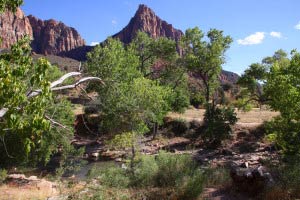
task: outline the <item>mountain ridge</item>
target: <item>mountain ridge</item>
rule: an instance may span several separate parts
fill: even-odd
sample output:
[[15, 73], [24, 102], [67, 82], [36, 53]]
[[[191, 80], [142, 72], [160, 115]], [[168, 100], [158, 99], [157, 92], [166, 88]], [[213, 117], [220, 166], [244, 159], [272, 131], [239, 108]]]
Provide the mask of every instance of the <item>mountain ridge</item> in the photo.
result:
[[[53, 55], [71, 58], [80, 61], [86, 60], [86, 53], [92, 50], [95, 47], [87, 45], [76, 29], [68, 26], [61, 22], [59, 22], [53, 19], [46, 20], [42, 20], [31, 15], [26, 16], [20, 8], [18, 8], [16, 13], [6, 12], [0, 15], [0, 37], [4, 38], [4, 42], [0, 45], [0, 48], [8, 48], [25, 34], [29, 35], [33, 40], [31, 44], [34, 53], [48, 55]], [[152, 9], [143, 4], [140, 4], [136, 12], [127, 25], [119, 32], [111, 36], [111, 37], [120, 39], [124, 44], [130, 43], [137, 33], [139, 31], [145, 32], [153, 38], [166, 37], [177, 42], [177, 50], [180, 55], [181, 51], [179, 46], [179, 42], [184, 33], [180, 30], [175, 28], [170, 24], [158, 17]], [[221, 83], [231, 82], [235, 84], [239, 76], [235, 73], [223, 70], [221, 75], [219, 76]]]

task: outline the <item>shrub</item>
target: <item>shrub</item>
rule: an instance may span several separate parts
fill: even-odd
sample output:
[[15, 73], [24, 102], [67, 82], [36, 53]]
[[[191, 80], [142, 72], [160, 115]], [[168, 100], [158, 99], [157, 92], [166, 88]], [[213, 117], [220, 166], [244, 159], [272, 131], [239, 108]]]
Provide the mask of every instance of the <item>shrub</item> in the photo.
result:
[[172, 132], [177, 136], [181, 136], [185, 134], [190, 127], [189, 121], [188, 123], [186, 120], [180, 118], [176, 118], [178, 119], [175, 119], [169, 123], [172, 127]]
[[205, 186], [208, 187], [214, 187], [224, 185], [227, 183], [229, 183], [231, 180], [229, 170], [223, 167], [220, 167], [216, 168], [211, 168], [205, 169], [204, 173], [205, 179]]
[[215, 108], [210, 105], [208, 105], [204, 116], [204, 120], [206, 124], [205, 131], [203, 137], [206, 141], [207, 143], [213, 147], [219, 146], [223, 140], [228, 138], [232, 132], [231, 126], [235, 124], [237, 121], [236, 113], [234, 112], [234, 108], [226, 107], [219, 108], [217, 107]]
[[0, 185], [4, 182], [7, 176], [7, 171], [4, 169], [0, 169]]
[[[136, 196], [147, 196], [147, 199], [160, 199], [160, 195], [166, 196], [171, 196], [177, 199], [194, 199], [199, 196], [203, 189], [204, 177], [202, 171], [198, 168], [196, 164], [189, 155], [175, 155], [170, 153], [160, 152], [157, 157], [149, 156], [143, 156], [138, 160], [136, 162], [134, 173], [127, 173], [132, 171], [130, 171], [114, 166], [104, 169], [93, 168], [89, 171], [88, 176], [90, 178], [95, 177], [102, 183], [101, 185], [110, 189], [116, 188], [123, 189], [134, 187], [137, 192]], [[169, 191], [168, 194], [163, 194], [165, 190]]]
[[130, 182], [130, 180], [129, 175], [127, 175], [125, 170], [119, 167], [115, 166], [110, 166], [112, 167], [108, 167], [100, 169], [95, 167], [91, 169], [88, 173], [88, 177], [90, 178], [94, 178], [92, 177], [99, 179], [99, 180], [103, 186], [119, 188], [125, 188], [129, 186]]
[[155, 186], [160, 187], [174, 187], [177, 194], [180, 198], [178, 199], [193, 199], [197, 197], [202, 191], [203, 187], [203, 174], [189, 155], [173, 155], [170, 153], [160, 152], [156, 159], [157, 167], [158, 165], [158, 170], [155, 177]]
[[158, 170], [158, 166], [155, 160], [155, 157], [153, 156], [142, 156], [135, 166], [134, 176], [131, 177], [131, 185], [134, 186], [142, 187], [146, 186], [150, 186], [154, 185], [154, 177], [155, 177]]

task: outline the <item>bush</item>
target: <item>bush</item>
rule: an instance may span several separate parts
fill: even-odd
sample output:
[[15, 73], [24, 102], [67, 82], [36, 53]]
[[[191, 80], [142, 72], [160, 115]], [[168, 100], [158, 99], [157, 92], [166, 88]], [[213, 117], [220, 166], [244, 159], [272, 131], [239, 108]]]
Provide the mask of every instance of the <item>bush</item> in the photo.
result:
[[155, 186], [160, 187], [174, 187], [179, 199], [193, 199], [197, 197], [202, 191], [203, 187], [203, 177], [202, 173], [195, 163], [189, 155], [173, 155], [170, 153], [160, 152], [156, 159], [157, 167], [158, 165], [158, 170], [155, 177]]
[[111, 167], [101, 168], [103, 169], [98, 169], [95, 167], [91, 169], [88, 173], [88, 177], [91, 178], [98, 178], [103, 186], [119, 188], [126, 188], [128, 187], [130, 183], [130, 179], [128, 174], [127, 174], [125, 170], [119, 167], [115, 166], [112, 165]]
[[131, 177], [131, 185], [137, 187], [142, 187], [151, 186], [155, 184], [154, 177], [155, 177], [158, 170], [158, 166], [157, 164], [154, 156], [142, 156], [135, 166], [134, 176]]
[[206, 169], [204, 173], [205, 179], [205, 186], [207, 187], [211, 187], [222, 186], [230, 182], [231, 180], [229, 170], [223, 167], [219, 167], [217, 168], [210, 168]]
[[7, 171], [4, 169], [0, 169], [0, 185], [4, 182], [7, 176]]
[[300, 162], [299, 158], [291, 157], [290, 157], [288, 163], [285, 163], [278, 166], [273, 167], [273, 173], [275, 180], [275, 185], [268, 189], [265, 193], [264, 199], [270, 200], [272, 199], [276, 200], [278, 199], [282, 200], [299, 199], [300, 197]]
[[266, 128], [268, 136], [267, 136], [269, 140], [276, 143], [276, 145], [281, 148], [285, 156], [289, 157], [290, 156], [296, 156], [300, 157], [300, 123], [296, 121], [290, 120], [288, 120], [280, 116], [271, 121], [266, 123]]
[[217, 108], [219, 107], [214, 108], [210, 105], [208, 105], [204, 116], [204, 120], [206, 124], [204, 133], [203, 138], [207, 143], [208, 144], [213, 147], [219, 146], [223, 140], [229, 138], [229, 137], [232, 132], [231, 126], [235, 124], [237, 121], [236, 113], [234, 112], [234, 108], [227, 107]]
[[132, 172], [115, 166], [110, 167], [106, 169], [100, 169], [92, 168], [89, 173], [89, 178], [96, 177], [101, 182], [103, 187], [124, 189], [134, 187], [138, 192], [137, 196], [147, 196], [147, 199], [160, 199], [158, 195], [162, 195], [165, 190], [169, 191], [169, 197], [171, 196], [177, 199], [194, 199], [199, 196], [203, 189], [204, 177], [202, 171], [198, 168], [196, 164], [189, 155], [175, 155], [170, 153], [160, 152], [157, 157], [149, 156], [143, 156], [138, 160], [133, 173], [127, 173]]

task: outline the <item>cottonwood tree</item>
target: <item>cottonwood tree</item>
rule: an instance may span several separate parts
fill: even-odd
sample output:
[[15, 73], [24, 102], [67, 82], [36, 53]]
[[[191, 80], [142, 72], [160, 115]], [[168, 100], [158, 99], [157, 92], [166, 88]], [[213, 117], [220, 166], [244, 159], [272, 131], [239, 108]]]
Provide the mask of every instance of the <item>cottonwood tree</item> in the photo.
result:
[[263, 104], [267, 104], [271, 99], [265, 94], [264, 89], [265, 84], [268, 80], [268, 76], [270, 73], [270, 68], [276, 63], [278, 65], [287, 67], [290, 61], [287, 56], [287, 53], [280, 49], [280, 50], [276, 51], [273, 56], [267, 57], [263, 59], [261, 63], [254, 63], [249, 66], [241, 76], [238, 81], [237, 84], [241, 87], [241, 91], [239, 95], [239, 107], [243, 109], [247, 107], [251, 104], [257, 104], [261, 107]]
[[147, 132], [147, 124], [152, 123], [162, 123], [163, 117], [170, 110], [168, 98], [170, 91], [167, 87], [157, 85], [155, 81], [145, 78], [143, 74], [139, 69], [139, 58], [131, 50], [127, 50], [119, 40], [109, 38], [103, 46], [97, 45], [93, 51], [88, 54], [87, 67], [87, 71], [94, 76], [102, 76], [106, 85], [92, 85], [98, 92], [100, 94], [98, 98], [98, 108], [102, 116], [101, 125], [102, 128], [107, 129], [102, 131], [116, 134], [117, 133], [132, 131], [143, 133]]
[[231, 36], [224, 36], [222, 31], [212, 29], [206, 34], [207, 40], [204, 37], [204, 33], [197, 27], [191, 29], [187, 29], [181, 43], [183, 50], [183, 56], [184, 62], [190, 73], [192, 73], [201, 80], [206, 109], [205, 120], [207, 127], [206, 132], [210, 141], [218, 145], [225, 136], [227, 136], [230, 129], [229, 125], [235, 123], [236, 121], [235, 115], [231, 109], [221, 109], [216, 107], [217, 88], [219, 87], [219, 82], [218, 77], [222, 71], [222, 66], [225, 62], [225, 53], [232, 41]]
[[70, 85], [62, 85], [67, 78], [80, 75], [80, 72], [70, 72], [53, 82], [51, 68], [53, 68], [48, 61], [43, 58], [34, 63], [31, 57], [30, 39], [25, 37], [12, 46], [10, 52], [1, 54], [0, 58], [0, 149], [1, 165], [13, 164], [28, 164], [35, 165], [37, 162], [46, 163], [51, 155], [58, 150], [59, 145], [63, 145], [67, 149], [70, 141], [68, 140], [73, 133], [71, 128], [74, 118], [69, 103], [56, 96], [52, 91], [59, 91], [74, 88], [83, 82], [90, 80], [95, 80], [100, 81], [101, 79], [94, 77], [87, 77], [80, 79], [75, 83]]
[[[299, 87], [300, 83], [300, 54], [295, 50], [291, 52], [291, 58], [288, 58], [288, 54], [282, 50], [277, 50], [273, 56], [264, 58], [261, 63], [253, 64], [247, 69], [238, 82], [244, 86], [245, 86], [248, 92], [253, 98], [252, 100], [257, 101], [262, 99], [264, 104], [268, 105], [272, 110], [280, 112], [280, 115], [265, 125], [268, 133], [268, 137], [276, 142], [278, 146], [282, 149], [285, 155], [294, 156], [299, 156], [300, 154], [299, 147], [300, 149], [300, 114], [299, 104], [300, 100], [300, 91]], [[256, 89], [259, 85], [261, 89], [261, 98], [259, 98]]]
[[[176, 42], [170, 39], [164, 37], [156, 38], [157, 39], [152, 38], [146, 33], [139, 31], [133, 40], [126, 49], [133, 53], [138, 59], [139, 63], [137, 69], [142, 73], [144, 77], [148, 79], [155, 80], [159, 85], [168, 87], [172, 90], [171, 97], [169, 98], [172, 111], [183, 112], [189, 105], [189, 97], [187, 81], [187, 75], [186, 70], [178, 61], [178, 54], [176, 48]], [[157, 132], [159, 124], [157, 123], [152, 123], [153, 133], [154, 138]]]
[[0, 13], [4, 12], [5, 10], [9, 10], [14, 11], [20, 6], [23, 4], [23, 0], [0, 0]]
[[113, 145], [115, 148], [119, 146], [131, 148], [131, 166], [132, 170], [136, 152], [136, 142], [138, 137], [149, 131], [149, 124], [156, 123], [161, 125], [164, 117], [170, 109], [169, 100], [171, 91], [170, 88], [158, 85], [156, 81], [145, 78], [139, 66], [139, 57], [134, 54], [131, 49], [126, 49], [120, 41], [115, 39], [109, 38], [103, 45], [99, 45], [94, 48], [92, 52], [88, 53], [87, 67], [87, 71], [94, 76], [101, 76], [105, 82], [105, 85], [91, 85], [90, 87], [96, 90], [99, 94], [97, 106], [101, 119], [100, 121], [102, 132], [107, 133], [114, 136]]
[[[268, 132], [271, 133], [269, 136], [274, 139], [277, 143], [282, 149], [285, 155], [294, 156], [300, 156], [300, 133], [300, 110], [299, 106], [300, 98], [300, 87], [299, 89], [300, 81], [300, 53], [296, 51], [291, 51], [291, 59], [289, 59], [285, 56], [281, 57], [277, 57], [271, 64], [270, 68], [264, 88], [265, 95], [269, 97], [268, 105], [274, 110], [280, 112], [280, 116], [276, 118], [269, 124], [269, 128]], [[276, 52], [273, 57], [276, 56]]]

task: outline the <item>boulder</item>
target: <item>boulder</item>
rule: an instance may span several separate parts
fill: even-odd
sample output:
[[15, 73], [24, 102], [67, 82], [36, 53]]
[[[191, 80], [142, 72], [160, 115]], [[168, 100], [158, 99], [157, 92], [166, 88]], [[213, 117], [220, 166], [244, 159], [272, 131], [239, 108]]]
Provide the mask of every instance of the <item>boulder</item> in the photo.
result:
[[265, 167], [261, 166], [254, 168], [244, 168], [237, 166], [233, 166], [230, 171], [230, 175], [232, 179], [233, 188], [240, 192], [245, 193], [251, 196], [255, 196], [265, 190], [269, 185], [273, 184], [273, 180], [270, 174]]

